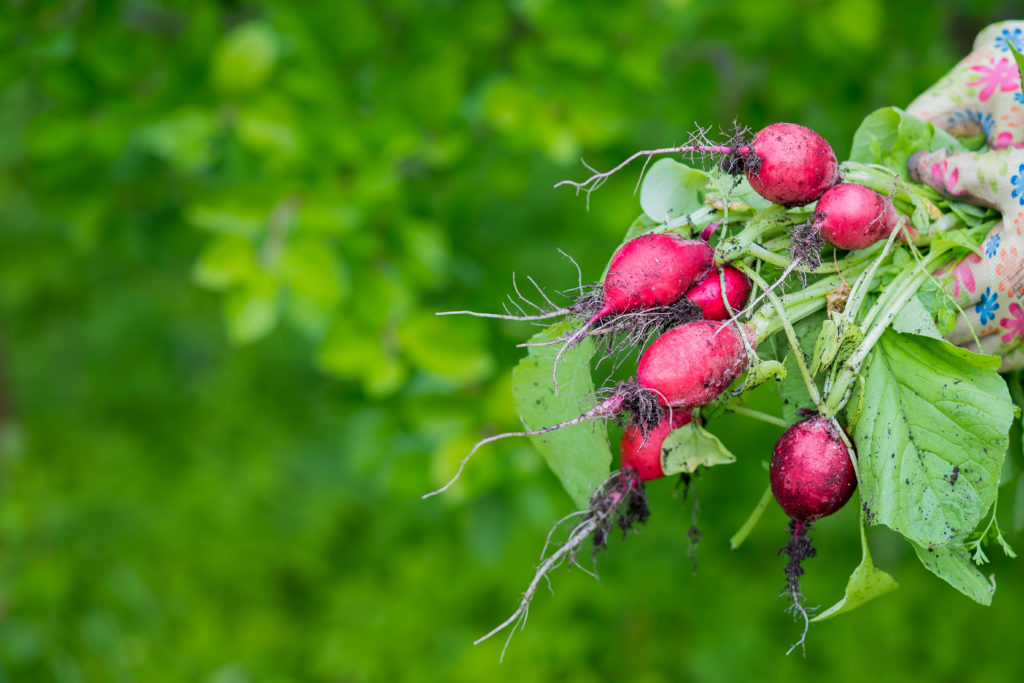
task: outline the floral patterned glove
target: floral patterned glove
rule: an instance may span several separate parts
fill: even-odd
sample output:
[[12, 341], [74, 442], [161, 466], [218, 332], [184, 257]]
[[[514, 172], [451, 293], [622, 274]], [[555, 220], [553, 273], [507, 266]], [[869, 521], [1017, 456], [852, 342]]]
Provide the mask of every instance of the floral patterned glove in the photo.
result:
[[907, 112], [961, 137], [985, 134], [988, 150], [951, 154], [943, 150], [934, 153], [918, 152], [908, 162], [911, 177], [943, 193], [971, 203], [1000, 210], [1004, 219], [992, 229], [982, 246], [983, 255], [972, 254], [936, 274], [949, 273], [948, 289], [964, 312], [947, 338], [952, 342], [978, 351], [975, 336], [980, 340], [981, 351], [1003, 356], [1003, 371], [1024, 366], [1024, 184], [1024, 101], [1019, 72], [1008, 45], [1024, 51], [1024, 21], [999, 22], [984, 29], [975, 40], [974, 51], [937, 83], [908, 106]]

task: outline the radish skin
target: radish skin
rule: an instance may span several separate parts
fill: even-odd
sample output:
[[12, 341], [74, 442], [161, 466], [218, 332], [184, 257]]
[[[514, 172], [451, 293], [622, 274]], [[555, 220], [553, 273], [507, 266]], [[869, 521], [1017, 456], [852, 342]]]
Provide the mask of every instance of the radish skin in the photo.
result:
[[700, 308], [705, 319], [718, 321], [727, 319], [731, 316], [723, 301], [721, 279], [725, 280], [725, 289], [729, 306], [734, 312], [742, 308], [748, 300], [752, 286], [750, 280], [742, 272], [730, 266], [722, 267], [721, 278], [719, 271], [713, 271], [708, 274], [686, 292], [686, 297]]
[[747, 176], [752, 188], [760, 195], [774, 203], [789, 207], [806, 205], [817, 199], [838, 180], [838, 162], [835, 154], [828, 142], [811, 129], [792, 123], [775, 123], [759, 131], [749, 146], [750, 151], [760, 162], [751, 166], [748, 162]]
[[848, 250], [864, 248], [886, 238], [900, 224], [900, 218], [889, 199], [862, 185], [844, 183], [836, 185], [825, 192], [819, 200], [815, 210], [819, 217], [814, 220], [823, 238], [832, 245]]
[[774, 449], [770, 467], [770, 482], [774, 497], [786, 513], [799, 523], [806, 523], [832, 514], [842, 508], [851, 497], [857, 485], [856, 476], [848, 450], [834, 422], [824, 417], [818, 416], [796, 423], [783, 433]]
[[672, 411], [671, 417], [667, 414], [656, 427], [645, 435], [639, 426], [630, 424], [624, 431], [621, 442], [620, 455], [622, 468], [634, 468], [642, 481], [650, 481], [664, 477], [662, 466], [662, 448], [664, 441], [672, 431], [689, 424], [692, 420], [692, 411], [688, 410]]

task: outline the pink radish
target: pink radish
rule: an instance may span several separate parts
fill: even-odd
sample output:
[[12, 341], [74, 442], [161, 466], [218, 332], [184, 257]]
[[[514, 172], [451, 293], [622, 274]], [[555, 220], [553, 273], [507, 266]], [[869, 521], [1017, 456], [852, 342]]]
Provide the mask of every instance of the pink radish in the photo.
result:
[[838, 181], [838, 164], [836, 155], [827, 141], [811, 129], [792, 123], [777, 123], [768, 126], [758, 132], [748, 149], [757, 160], [753, 163], [747, 162], [746, 174], [752, 188], [763, 197], [774, 203], [786, 206], [801, 206], [809, 203], [820, 197], [826, 190]]
[[770, 467], [770, 480], [772, 492], [784, 511], [799, 523], [805, 523], [832, 514], [844, 506], [856, 488], [857, 482], [849, 451], [840, 436], [836, 425], [828, 419], [818, 416], [797, 423], [786, 430], [775, 446]]
[[[703, 405], [713, 400], [747, 367], [747, 356], [740, 330], [736, 326], [716, 321], [705, 320], [693, 322], [673, 328], [659, 337], [642, 356], [638, 366], [636, 377], [638, 383], [656, 394], [662, 405], [685, 409]], [[746, 331], [748, 343], [754, 344], [754, 336], [748, 327]]]
[[817, 204], [815, 222], [825, 240], [835, 246], [848, 250], [864, 248], [886, 238], [900, 224], [900, 217], [889, 199], [862, 185], [844, 183], [833, 186], [822, 195]]
[[671, 416], [666, 415], [657, 426], [646, 434], [640, 426], [631, 424], [624, 431], [621, 442], [620, 457], [622, 467], [636, 469], [642, 481], [650, 481], [663, 477], [662, 460], [662, 448], [665, 438], [674, 430], [689, 424], [692, 419], [692, 411], [688, 410], [672, 411]]
[[445, 486], [424, 496], [428, 497], [445, 491], [457, 480], [469, 459], [483, 445], [501, 439], [518, 436], [537, 436], [565, 427], [596, 419], [613, 419], [624, 412], [631, 412], [632, 420], [645, 433], [650, 433], [662, 421], [666, 409], [681, 411], [704, 405], [716, 398], [747, 367], [747, 350], [744, 339], [753, 347], [757, 342], [753, 329], [725, 322], [700, 320], [678, 326], [661, 335], [644, 353], [640, 360], [635, 380], [620, 383], [611, 396], [580, 416], [555, 425], [533, 430], [503, 433], [479, 441], [461, 462], [455, 476]]
[[724, 279], [729, 307], [735, 312], [743, 307], [749, 297], [751, 290], [750, 280], [740, 271], [730, 266], [726, 266], [720, 271], [712, 271], [706, 275], [686, 292], [686, 297], [700, 308], [706, 320], [725, 320], [732, 316], [723, 302], [721, 280]]
[[609, 171], [595, 174], [582, 182], [566, 181], [559, 182], [554, 186], [569, 185], [589, 193], [596, 189], [609, 177], [636, 159], [661, 154], [723, 154], [722, 168], [728, 173], [735, 175], [745, 172], [753, 190], [773, 203], [789, 207], [805, 205], [815, 200], [838, 180], [838, 163], [834, 152], [826, 140], [809, 128], [796, 124], [783, 122], [769, 125], [757, 133], [749, 144], [740, 143], [732, 145], [692, 144], [637, 152]]

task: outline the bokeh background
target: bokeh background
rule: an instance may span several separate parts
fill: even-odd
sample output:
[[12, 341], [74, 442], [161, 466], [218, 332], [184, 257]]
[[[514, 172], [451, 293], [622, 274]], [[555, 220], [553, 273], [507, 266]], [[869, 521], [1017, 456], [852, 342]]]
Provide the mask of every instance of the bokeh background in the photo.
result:
[[[1020, 680], [1021, 567], [992, 554], [999, 585], [993, 608], [978, 607], [920, 568], [908, 547], [884, 530], [871, 533], [876, 562], [900, 579], [901, 591], [812, 630], [806, 657], [784, 654], [798, 633], [776, 596], [782, 585], [784, 515], [773, 507], [742, 549], [730, 553], [727, 541], [764, 490], [766, 460], [778, 430], [729, 417], [712, 424], [740, 461], [702, 476], [685, 502], [671, 481], [654, 484], [650, 525], [602, 554], [600, 584], [578, 571], [559, 572], [500, 665], [501, 638], [474, 648], [470, 642], [512, 612], [551, 523], [573, 507], [528, 442], [498, 444], [478, 456], [455, 491], [424, 503], [419, 495], [443, 482], [476, 437], [517, 425], [508, 384], [523, 326], [433, 317], [440, 308], [496, 310], [516, 270], [554, 288], [573, 284], [576, 274], [555, 248], [567, 250], [594, 279], [639, 209], [632, 190], [639, 169], [624, 173], [585, 203], [552, 182], [583, 175], [579, 157], [604, 168], [636, 149], [681, 143], [695, 126], [797, 121], [820, 130], [843, 158], [859, 120], [878, 106], [905, 104], [965, 54], [977, 29], [1016, 13], [1015, 3], [990, 1], [649, 0], [631, 3], [562, 1], [91, 2], [0, 3], [0, 456], [0, 681], [317, 681]], [[812, 604], [832, 604], [859, 558], [855, 513], [847, 510], [819, 524], [804, 589]], [[703, 512], [695, 575], [686, 538], [695, 494]], [[760, 395], [759, 408], [777, 410], [770, 393]]]

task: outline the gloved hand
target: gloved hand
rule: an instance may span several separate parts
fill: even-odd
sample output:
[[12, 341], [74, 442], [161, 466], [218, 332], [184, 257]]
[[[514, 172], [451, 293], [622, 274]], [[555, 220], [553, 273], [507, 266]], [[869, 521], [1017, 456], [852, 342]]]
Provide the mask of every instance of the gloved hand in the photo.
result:
[[995, 208], [1003, 214], [1003, 220], [992, 229], [981, 246], [982, 255], [973, 254], [950, 264], [938, 274], [953, 272], [947, 280], [949, 292], [964, 310], [948, 340], [976, 351], [975, 334], [983, 352], [1003, 356], [1002, 371], [1024, 366], [1024, 168], [1024, 102], [1019, 71], [1008, 44], [1024, 51], [1024, 21], [1009, 21], [991, 25], [978, 34], [972, 51], [953, 70], [908, 106], [907, 112], [957, 136], [986, 135], [988, 150], [950, 154], [944, 150], [932, 153], [918, 152], [908, 162], [911, 177], [947, 195], [978, 205]]

